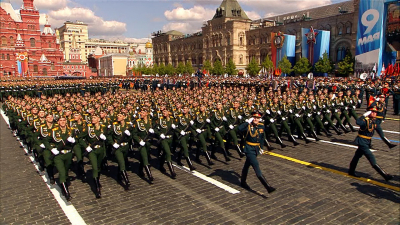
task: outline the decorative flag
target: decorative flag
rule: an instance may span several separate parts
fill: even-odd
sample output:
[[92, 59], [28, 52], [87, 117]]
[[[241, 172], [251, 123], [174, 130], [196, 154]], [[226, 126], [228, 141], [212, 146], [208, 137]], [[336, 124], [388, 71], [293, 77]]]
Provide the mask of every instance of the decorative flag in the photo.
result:
[[374, 101], [375, 103], [375, 99], [371, 94], [368, 101], [368, 106], [369, 108]]

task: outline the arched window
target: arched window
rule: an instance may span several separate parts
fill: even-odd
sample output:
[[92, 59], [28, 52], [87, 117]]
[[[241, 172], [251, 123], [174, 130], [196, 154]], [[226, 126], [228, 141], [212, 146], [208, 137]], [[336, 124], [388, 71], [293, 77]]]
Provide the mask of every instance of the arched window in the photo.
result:
[[1, 39], [1, 46], [7, 46], [7, 38], [4, 36], [2, 36]]
[[10, 60], [10, 54], [7, 54], [7, 60]]
[[52, 62], [51, 65], [51, 70], [55, 70], [54, 62]]
[[243, 46], [245, 41], [244, 38], [244, 33], [242, 32], [240, 33], [239, 34], [239, 45], [242, 46]]
[[346, 34], [351, 34], [351, 32], [352, 26], [350, 22], [347, 22], [346, 25]]
[[33, 66], [34, 72], [38, 72], [38, 65], [35, 65]]
[[339, 62], [343, 60], [345, 58], [346, 54], [346, 48], [344, 47], [338, 47], [337, 52], [337, 62]]
[[3, 52], [1, 55], [1, 59], [4, 60], [5, 60], [5, 54]]
[[49, 44], [49, 48], [52, 48], [52, 46], [50, 42]]
[[339, 25], [338, 23], [337, 29], [337, 33], [338, 35], [342, 35], [343, 33], [343, 26], [344, 26], [341, 22]]
[[31, 47], [35, 47], [35, 43], [36, 45], [35, 40], [34, 38], [30, 38], [30, 45]]
[[243, 56], [242, 53], [239, 57], [239, 64], [243, 64]]
[[9, 40], [10, 38], [10, 46], [14, 46], [14, 40], [12, 36], [10, 36]]
[[43, 69], [42, 72], [43, 70], [43, 75], [47, 75], [47, 68], [43, 68]]

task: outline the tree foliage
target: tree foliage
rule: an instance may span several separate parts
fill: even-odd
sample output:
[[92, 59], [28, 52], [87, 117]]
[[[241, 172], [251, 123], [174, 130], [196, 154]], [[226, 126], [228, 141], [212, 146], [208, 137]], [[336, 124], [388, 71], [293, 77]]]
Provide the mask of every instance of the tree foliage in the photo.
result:
[[207, 60], [203, 63], [203, 67], [206, 71], [211, 73], [212, 70], [212, 66], [210, 61], [208, 60]]
[[297, 61], [293, 68], [293, 71], [297, 74], [301, 75], [310, 72], [312, 67], [308, 59], [304, 57], [303, 57], [298, 61]]
[[261, 66], [263, 68], [267, 71], [271, 71], [272, 70], [274, 66], [273, 67], [273, 63], [269, 57], [270, 56], [267, 56], [262, 63]]
[[290, 74], [293, 71], [292, 66], [290, 62], [287, 57], [288, 56], [284, 56], [281, 61], [278, 62], [278, 68], [281, 69], [282, 73], [286, 74]]
[[176, 73], [180, 74], [184, 74], [186, 70], [186, 68], [183, 62], [179, 62], [176, 68]]
[[189, 60], [187, 63], [186, 61], [185, 68], [185, 73], [188, 73], [190, 76], [194, 71], [194, 70], [192, 66], [192, 64]]
[[238, 71], [236, 70], [236, 66], [232, 59], [229, 59], [229, 60], [225, 68], [225, 73], [227, 73], [229, 75], [234, 75], [238, 74]]
[[350, 74], [352, 74], [354, 71], [354, 63], [355, 61], [350, 51], [348, 51], [345, 56], [344, 60], [338, 63], [338, 70], [339, 74], [347, 76]]
[[165, 74], [167, 74], [171, 76], [172, 75], [174, 75], [176, 70], [175, 69], [172, 65], [173, 64], [168, 64], [167, 67], [166, 65], [164, 70]]
[[323, 57], [320, 57], [318, 61], [315, 63], [314, 67], [314, 71], [318, 73], [328, 73], [332, 71], [333, 67], [332, 63], [328, 56], [329, 55], [325, 52], [323, 55]]
[[222, 75], [224, 72], [224, 66], [223, 68], [222, 63], [218, 58], [214, 63], [213, 67], [212, 72], [214, 75]]
[[256, 63], [256, 59], [253, 57], [250, 62], [246, 68], [247, 73], [251, 75], [251, 76], [255, 76], [259, 74], [260, 68], [257, 62]]

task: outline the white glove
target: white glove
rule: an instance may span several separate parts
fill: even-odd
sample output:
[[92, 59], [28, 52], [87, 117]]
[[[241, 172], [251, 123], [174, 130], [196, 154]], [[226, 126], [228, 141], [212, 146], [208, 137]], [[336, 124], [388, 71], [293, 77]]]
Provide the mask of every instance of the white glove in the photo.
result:
[[206, 122], [209, 123], [211, 122], [210, 119], [206, 119]]
[[332, 111], [328, 110], [327, 109], [327, 113], [330, 113]]
[[252, 121], [255, 119], [253, 118], [249, 118], [248, 121], [249, 124], [253, 122]]
[[125, 130], [124, 133], [128, 136], [130, 136], [130, 134], [129, 130]]
[[87, 152], [91, 152], [93, 150], [89, 145], [86, 149]]
[[100, 134], [99, 138], [103, 140], [106, 140], [106, 136], [104, 134]]
[[60, 152], [56, 149], [58, 148], [54, 148], [50, 151], [55, 155], [58, 155], [59, 153]]
[[118, 149], [120, 145], [116, 143], [114, 143], [113, 146], [114, 148]]
[[23, 120], [20, 119], [17, 121], [21, 122]]
[[171, 125], [172, 129], [176, 129], [176, 125], [174, 124]]
[[110, 126], [109, 124], [107, 128], [110, 129], [111, 128], [111, 124]]
[[302, 109], [305, 110], [307, 108], [304, 106], [302, 106]]
[[316, 108], [315, 104], [313, 107], [314, 111]]
[[261, 147], [259, 153], [262, 155], [264, 152], [264, 150], [262, 150]]
[[332, 102], [332, 106], [335, 106], [334, 102], [333, 104]]
[[281, 111], [277, 111], [278, 114], [281, 115]]
[[132, 116], [135, 118], [138, 116], [135, 114]]
[[41, 144], [40, 145], [41, 148], [45, 148], [45, 146], [43, 143]]
[[163, 139], [165, 139], [167, 137], [163, 134], [162, 134], [159, 136]]
[[224, 120], [222, 121], [227, 121], [227, 119], [224, 115], [222, 119]]
[[284, 121], [287, 119], [284, 117], [281, 119]]
[[308, 112], [308, 117], [311, 117], [313, 115], [309, 113]]
[[379, 97], [375, 99], [375, 101], [379, 101], [381, 99]]
[[153, 113], [151, 112], [150, 111], [150, 116], [153, 117]]
[[270, 114], [270, 112], [267, 108], [266, 113], [269, 114]]
[[152, 133], [153, 135], [154, 131], [151, 127], [148, 131], [150, 132], [148, 133]]
[[238, 115], [238, 119], [242, 119], [242, 116], [240, 115]]
[[230, 130], [231, 129], [234, 129], [234, 126], [233, 125], [229, 125]]
[[327, 107], [325, 106], [327, 105], [323, 105], [323, 108]]
[[335, 112], [338, 112], [337, 108], [336, 110], [335, 108]]
[[71, 143], [75, 143], [75, 138], [71, 137], [70, 138], [69, 136], [67, 140]]
[[318, 115], [322, 114], [320, 113], [322, 112], [317, 112]]
[[350, 99], [350, 103], [353, 103], [352, 99], [351, 101]]
[[361, 100], [358, 100], [359, 103], [361, 103]]
[[274, 123], [275, 120], [274, 119], [270, 119], [270, 122], [273, 123]]
[[219, 128], [218, 127], [214, 129], [216, 130], [214, 131], [219, 132]]
[[181, 135], [185, 135], [186, 133], [186, 132], [182, 130], [180, 133]]
[[142, 140], [138, 143], [142, 146], [146, 145], [144, 144], [146, 143]]
[[344, 104], [342, 101], [341, 103], [342, 107]]
[[192, 119], [190, 122], [191, 125], [194, 125], [194, 121]]
[[295, 115], [296, 117], [300, 117], [300, 115], [296, 113]]
[[345, 110], [348, 110], [348, 107], [345, 107]]
[[196, 129], [196, 132], [200, 134], [202, 131], [200, 129]]
[[353, 106], [353, 109], [356, 109], [356, 106]]
[[290, 109], [289, 112], [292, 113], [294, 112]]
[[370, 111], [368, 111], [363, 114], [364, 117], [368, 117], [372, 112]]

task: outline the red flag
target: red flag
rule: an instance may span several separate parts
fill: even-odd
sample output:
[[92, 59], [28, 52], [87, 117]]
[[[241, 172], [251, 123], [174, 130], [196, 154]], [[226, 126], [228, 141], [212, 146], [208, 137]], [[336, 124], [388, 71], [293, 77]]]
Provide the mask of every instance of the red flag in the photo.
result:
[[375, 100], [376, 99], [372, 96], [370, 96], [368, 102], [368, 107], [370, 107], [370, 106]]

